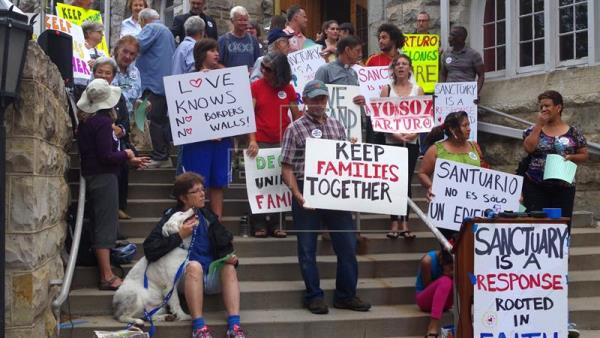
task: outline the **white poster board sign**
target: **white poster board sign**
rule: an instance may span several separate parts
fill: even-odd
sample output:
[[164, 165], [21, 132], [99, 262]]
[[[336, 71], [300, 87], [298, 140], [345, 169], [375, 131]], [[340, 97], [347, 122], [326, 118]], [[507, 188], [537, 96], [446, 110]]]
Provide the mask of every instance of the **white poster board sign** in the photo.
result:
[[247, 67], [242, 66], [201, 72], [197, 72], [163, 77], [165, 89], [172, 135], [174, 144], [178, 145], [251, 133], [256, 131], [255, 118], [250, 89]]
[[[381, 91], [382, 88], [391, 84], [392, 78], [389, 66], [381, 66], [365, 67], [358, 65], [354, 65], [352, 68], [357, 72], [361, 93], [365, 98], [368, 103], [370, 98], [376, 98], [380, 97]], [[370, 106], [367, 106], [365, 112], [367, 116], [372, 115], [372, 110]]]
[[465, 111], [469, 116], [471, 132], [470, 137], [471, 140], [477, 140], [477, 104], [475, 104], [475, 100], [477, 100], [477, 82], [456, 82], [454, 83], [437, 83], [435, 87], [435, 93], [436, 97], [435, 104], [435, 111], [436, 125], [442, 124], [446, 116], [450, 113], [460, 111]]
[[256, 157], [251, 159], [244, 150], [244, 160], [248, 200], [250, 204], [252, 213], [255, 214], [291, 211], [292, 197], [291, 190], [283, 183], [280, 158], [281, 156], [281, 148], [267, 148], [260, 149]]
[[476, 224], [474, 250], [474, 274], [469, 276], [474, 287], [473, 323], [474, 337], [546, 337], [550, 338], [567, 337], [568, 315], [568, 232], [566, 224], [499, 224]]
[[[428, 208], [428, 218], [436, 227], [459, 231], [464, 218], [483, 217], [485, 209], [491, 209], [498, 213], [507, 210], [515, 211], [519, 210], [519, 200], [522, 189], [523, 177], [493, 170], [468, 165], [437, 158], [433, 178], [432, 192], [434, 196]], [[475, 152], [470, 156], [477, 156]]]
[[434, 127], [433, 104], [433, 100], [432, 96], [415, 96], [411, 97], [389, 97], [375, 98], [370, 100], [369, 105], [372, 111], [371, 120], [373, 130], [377, 132], [398, 133], [415, 133], [428, 132]]
[[344, 127], [349, 140], [354, 136], [358, 142], [362, 142], [362, 130], [361, 111], [360, 106], [353, 103], [353, 98], [360, 95], [360, 88], [357, 86], [333, 85], [328, 84], [329, 98], [326, 113], [329, 116], [339, 121]]
[[408, 178], [408, 153], [406, 148], [362, 143], [352, 143], [343, 141], [308, 138], [306, 142], [304, 187], [303, 194], [306, 204], [310, 207], [339, 210], [387, 214], [405, 215], [407, 206]]
[[292, 72], [292, 80], [291, 82], [298, 96], [298, 103], [301, 107], [302, 103], [302, 92], [305, 86], [309, 81], [314, 80], [318, 68], [326, 63], [320, 53], [322, 46], [320, 45], [315, 45], [313, 47], [302, 49], [292, 53], [288, 54], [288, 59]]
[[85, 40], [81, 26], [75, 24], [57, 16], [51, 15], [46, 15], [45, 25], [45, 29], [50, 29], [62, 32], [68, 34], [72, 37], [72, 41], [73, 53], [72, 58], [73, 78], [88, 80], [91, 78], [91, 71], [88, 64], [90, 57], [85, 48]]

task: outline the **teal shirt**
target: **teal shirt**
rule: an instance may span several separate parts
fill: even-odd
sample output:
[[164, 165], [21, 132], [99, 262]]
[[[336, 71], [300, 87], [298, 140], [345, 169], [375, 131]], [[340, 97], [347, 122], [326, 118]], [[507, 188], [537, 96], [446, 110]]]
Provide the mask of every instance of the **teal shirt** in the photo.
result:
[[[442, 270], [438, 258], [437, 251], [433, 250], [427, 253], [431, 258], [431, 281], [438, 279], [442, 274]], [[416, 282], [416, 293], [423, 291], [425, 288], [420, 263], [419, 265]]]

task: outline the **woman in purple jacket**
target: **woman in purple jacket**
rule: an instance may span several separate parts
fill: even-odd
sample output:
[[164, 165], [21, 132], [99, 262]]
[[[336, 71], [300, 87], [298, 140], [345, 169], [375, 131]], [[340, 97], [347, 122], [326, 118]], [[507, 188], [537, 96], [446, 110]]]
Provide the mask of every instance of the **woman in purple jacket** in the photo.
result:
[[86, 194], [88, 198], [88, 205], [91, 209], [93, 245], [98, 264], [100, 278], [99, 289], [104, 290], [115, 290], [121, 285], [122, 280], [113, 274], [110, 264], [110, 249], [114, 247], [117, 237], [118, 215], [118, 177], [122, 164], [127, 163], [139, 169], [149, 162], [148, 158], [135, 156], [132, 150], [119, 151], [119, 142], [112, 127], [117, 115], [113, 109], [120, 99], [121, 88], [110, 86], [105, 79], [95, 79], [88, 85], [77, 104], [81, 118], [78, 128], [78, 142], [81, 160], [81, 174], [86, 180]]

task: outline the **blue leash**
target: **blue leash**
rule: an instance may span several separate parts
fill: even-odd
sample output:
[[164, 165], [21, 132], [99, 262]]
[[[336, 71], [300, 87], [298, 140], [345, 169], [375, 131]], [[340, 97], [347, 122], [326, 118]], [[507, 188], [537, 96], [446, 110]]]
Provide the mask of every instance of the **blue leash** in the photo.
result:
[[[197, 225], [192, 234], [191, 242], [186, 257], [179, 267], [175, 275], [172, 288], [170, 290], [165, 296], [161, 304], [148, 312], [144, 307], [144, 319], [150, 323], [149, 336], [153, 337], [156, 331], [156, 328], [153, 322], [152, 318], [154, 314], [167, 304], [171, 297], [180, 278], [185, 270], [186, 263], [188, 262], [191, 251], [195, 242], [196, 233], [198, 228]], [[143, 285], [145, 289], [148, 289], [148, 283], [147, 270], [150, 263], [148, 263], [144, 275]], [[199, 226], [206, 226], [206, 221], [202, 214], [200, 217], [200, 222]]]

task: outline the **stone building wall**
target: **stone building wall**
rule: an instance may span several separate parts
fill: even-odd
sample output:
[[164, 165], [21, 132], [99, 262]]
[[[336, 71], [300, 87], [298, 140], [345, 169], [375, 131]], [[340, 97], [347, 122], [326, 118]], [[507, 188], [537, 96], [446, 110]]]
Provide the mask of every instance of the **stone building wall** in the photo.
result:
[[60, 254], [64, 242], [66, 225], [65, 214], [69, 200], [69, 190], [64, 176], [68, 166], [68, 158], [65, 147], [72, 139], [71, 123], [67, 113], [67, 103], [62, 79], [58, 70], [36, 43], [30, 43], [21, 86], [21, 97], [16, 108], [10, 106], [6, 112], [7, 141], [6, 164], [6, 194], [5, 198], [6, 218], [6, 271], [5, 275], [6, 299], [5, 307], [6, 337], [55, 337], [56, 320], [49, 307], [59, 288], [50, 286], [50, 280], [62, 279], [64, 269]]

